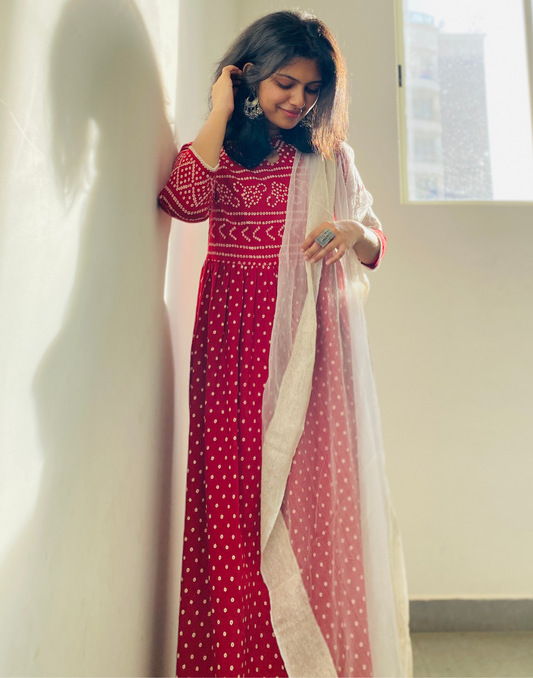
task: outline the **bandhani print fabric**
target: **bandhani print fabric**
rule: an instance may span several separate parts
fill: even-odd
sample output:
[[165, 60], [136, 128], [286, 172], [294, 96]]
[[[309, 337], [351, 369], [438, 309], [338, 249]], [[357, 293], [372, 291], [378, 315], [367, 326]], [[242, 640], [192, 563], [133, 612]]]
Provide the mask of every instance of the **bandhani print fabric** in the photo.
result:
[[[159, 204], [164, 211], [180, 221], [199, 222], [209, 219], [208, 253], [201, 273], [190, 363], [190, 423], [184, 540], [176, 676], [288, 676], [272, 626], [269, 592], [261, 574], [261, 547], [262, 397], [268, 377], [270, 342], [277, 299], [278, 261], [284, 231], [288, 192], [296, 149], [277, 136], [271, 139], [280, 159], [272, 164], [265, 160], [252, 171], [232, 161], [222, 149], [217, 167], [209, 167], [187, 143], [181, 148], [167, 183], [159, 195]], [[372, 676], [359, 524], [342, 524], [342, 506], [337, 506], [336, 529], [344, 529], [354, 548], [353, 598], [345, 600], [353, 619], [353, 627], [332, 632], [330, 647], [342, 648], [345, 633], [358, 635], [358, 657], [344, 658], [351, 675]], [[331, 472], [351, 477], [351, 490], [345, 500], [357, 506], [357, 470], [348, 454], [340, 469], [324, 469], [319, 438], [309, 441], [312, 452], [305, 476], [290, 481], [326, 489]], [[340, 370], [333, 381], [344, 379], [342, 364], [335, 368], [334, 343], [347, 340], [341, 327], [334, 338], [320, 325], [316, 340], [333, 346], [327, 362], [318, 366], [317, 374]], [[307, 574], [309, 593], [318, 599], [329, 579], [314, 571]], [[372, 268], [378, 268], [387, 246], [378, 220], [370, 209], [366, 224], [374, 226], [381, 243], [380, 255]], [[315, 548], [327, 552], [329, 527], [325, 525], [324, 538]], [[319, 402], [310, 402], [309, 416], [321, 417]], [[331, 295], [324, 295], [324, 304], [336, 303]], [[317, 522], [327, 520], [316, 506]], [[347, 426], [355, 426], [353, 419], [346, 418]], [[294, 523], [292, 531], [297, 536], [298, 528]]]

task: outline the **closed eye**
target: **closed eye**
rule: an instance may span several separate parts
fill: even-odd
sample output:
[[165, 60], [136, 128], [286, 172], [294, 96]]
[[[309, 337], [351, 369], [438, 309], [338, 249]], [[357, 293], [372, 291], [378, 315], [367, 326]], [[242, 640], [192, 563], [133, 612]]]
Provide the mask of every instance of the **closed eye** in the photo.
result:
[[[281, 83], [277, 82], [276, 84], [281, 88], [286, 90], [291, 88], [294, 85], [282, 85]], [[316, 94], [319, 92], [320, 88], [319, 88], [315, 90], [307, 89], [306, 91], [309, 93]]]

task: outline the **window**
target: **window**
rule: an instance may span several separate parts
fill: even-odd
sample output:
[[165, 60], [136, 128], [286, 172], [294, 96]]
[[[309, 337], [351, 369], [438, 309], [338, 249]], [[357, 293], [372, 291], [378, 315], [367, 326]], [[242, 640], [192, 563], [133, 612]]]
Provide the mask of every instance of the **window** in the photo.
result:
[[492, 201], [533, 201], [533, 153], [530, 84], [527, 59], [526, 30], [523, 0], [397, 0], [400, 9], [399, 42], [402, 79], [399, 98], [402, 135], [402, 166], [405, 180], [404, 201], [449, 200]]
[[412, 118], [420, 120], [431, 120], [434, 118], [434, 114], [433, 99], [425, 97], [413, 97]]
[[438, 139], [435, 137], [423, 138], [425, 137], [414, 137], [414, 160], [419, 163], [436, 163], [440, 162], [440, 157], [438, 151]]
[[433, 200], [438, 199], [441, 194], [440, 187], [440, 178], [438, 175], [418, 174], [416, 177], [416, 196], [418, 200]]

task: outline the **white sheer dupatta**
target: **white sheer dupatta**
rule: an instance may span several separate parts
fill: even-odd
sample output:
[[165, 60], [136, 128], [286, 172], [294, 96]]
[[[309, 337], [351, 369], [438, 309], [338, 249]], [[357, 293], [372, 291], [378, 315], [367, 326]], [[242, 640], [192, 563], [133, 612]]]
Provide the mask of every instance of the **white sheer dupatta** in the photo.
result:
[[262, 574], [270, 593], [272, 624], [288, 674], [292, 676], [412, 676], [412, 666], [407, 589], [401, 540], [391, 502], [386, 476], [379, 410], [370, 356], [363, 306], [370, 285], [353, 249], [333, 266], [305, 263], [300, 248], [306, 234], [327, 219], [363, 219], [372, 204], [372, 197], [363, 185], [354, 164], [352, 150], [346, 143], [334, 162], [297, 151], [290, 183], [285, 227], [279, 262], [278, 291], [269, 358], [269, 375], [263, 398], [263, 447], [261, 505]]

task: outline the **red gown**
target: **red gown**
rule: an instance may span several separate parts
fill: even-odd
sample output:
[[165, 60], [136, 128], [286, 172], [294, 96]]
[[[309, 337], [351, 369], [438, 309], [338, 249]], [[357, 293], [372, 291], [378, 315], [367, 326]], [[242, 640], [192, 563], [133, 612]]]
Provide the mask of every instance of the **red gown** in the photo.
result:
[[[276, 301], [278, 255], [282, 240], [291, 170], [296, 149], [277, 136], [270, 141], [278, 150], [279, 160], [271, 164], [266, 160], [251, 171], [232, 161], [222, 148], [217, 168], [208, 167], [186, 143], [176, 157], [170, 178], [158, 197], [160, 208], [178, 220], [197, 223], [208, 219], [210, 224], [207, 256], [201, 274], [190, 364], [190, 422], [186, 504], [176, 676], [287, 676], [270, 621], [269, 595], [260, 572], [261, 398], [268, 375], [269, 348]], [[385, 251], [387, 238], [377, 229], [382, 245], [379, 259], [370, 268], [377, 268]]]

